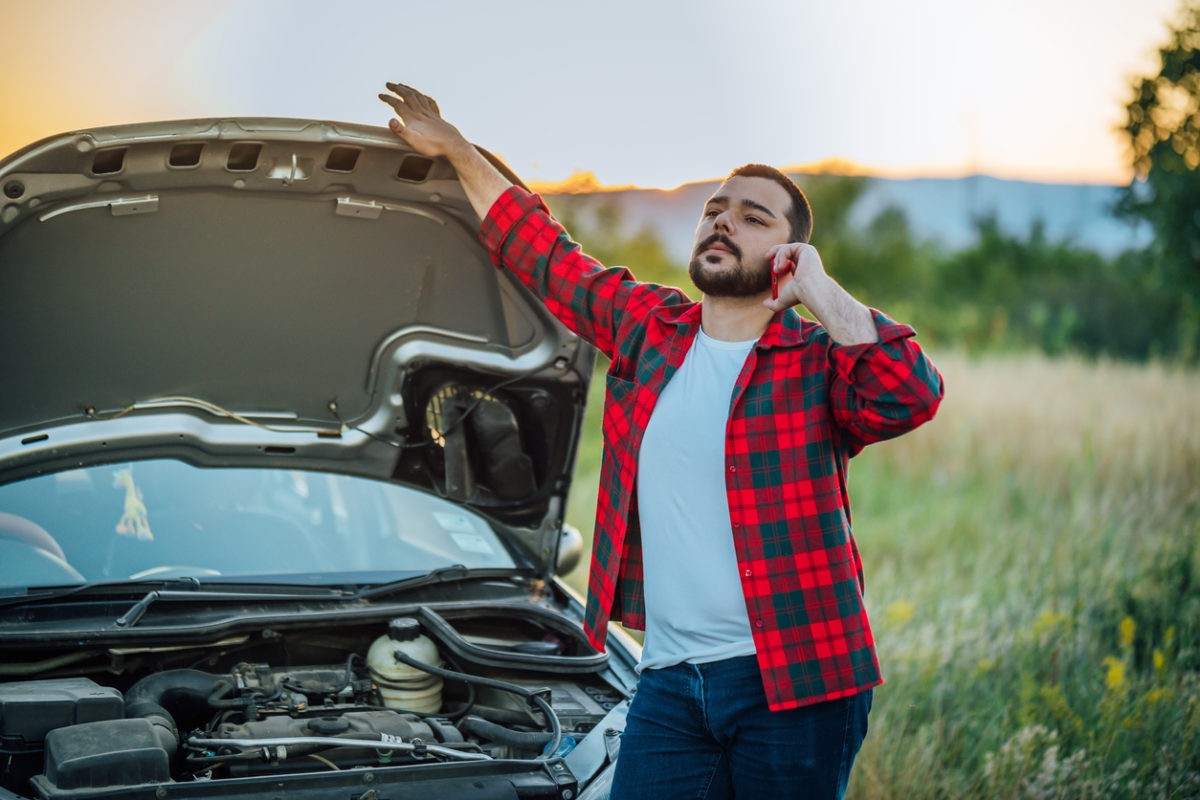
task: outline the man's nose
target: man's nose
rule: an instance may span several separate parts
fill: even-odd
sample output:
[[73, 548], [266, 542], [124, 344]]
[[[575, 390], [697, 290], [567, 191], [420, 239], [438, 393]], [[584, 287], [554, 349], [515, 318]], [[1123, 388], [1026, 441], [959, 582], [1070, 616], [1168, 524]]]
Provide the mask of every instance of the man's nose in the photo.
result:
[[733, 228], [732, 221], [733, 223], [731, 212], [727, 210], [717, 214], [714, 220], [714, 230], [720, 232], [727, 234], [732, 233]]

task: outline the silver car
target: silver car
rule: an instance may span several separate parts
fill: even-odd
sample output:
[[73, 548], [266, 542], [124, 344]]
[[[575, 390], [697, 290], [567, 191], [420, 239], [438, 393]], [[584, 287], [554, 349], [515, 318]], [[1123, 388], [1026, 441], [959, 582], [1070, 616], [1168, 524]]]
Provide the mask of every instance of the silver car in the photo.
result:
[[302, 119], [193, 119], [79, 131], [43, 139], [0, 162], [0, 798], [500, 798], [604, 798], [635, 677], [638, 645], [616, 631], [598, 653], [583, 634], [579, 599], [556, 578], [580, 558], [580, 537], [563, 520], [594, 354], [509, 275], [497, 270], [477, 238], [478, 223], [449, 164], [416, 155], [386, 129]]

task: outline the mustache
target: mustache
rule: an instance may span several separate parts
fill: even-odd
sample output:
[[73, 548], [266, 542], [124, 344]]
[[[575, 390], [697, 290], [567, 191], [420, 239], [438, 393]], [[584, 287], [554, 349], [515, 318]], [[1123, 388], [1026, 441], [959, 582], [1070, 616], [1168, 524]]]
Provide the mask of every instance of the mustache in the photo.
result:
[[730, 239], [719, 233], [715, 233], [699, 243], [696, 248], [693, 255], [696, 257], [705, 250], [714, 244], [720, 244], [729, 250], [736, 258], [740, 260], [742, 255], [741, 250]]

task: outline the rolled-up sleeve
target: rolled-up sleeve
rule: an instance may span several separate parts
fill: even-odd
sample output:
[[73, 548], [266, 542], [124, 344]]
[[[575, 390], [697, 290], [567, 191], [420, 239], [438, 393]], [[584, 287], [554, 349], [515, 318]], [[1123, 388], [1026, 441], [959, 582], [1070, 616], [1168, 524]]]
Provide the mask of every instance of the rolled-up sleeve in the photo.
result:
[[857, 447], [894, 437], [917, 427], [933, 417], [944, 395], [944, 383], [942, 377], [914, 339], [915, 333], [910, 326], [895, 322], [879, 311], [871, 309], [879, 337], [878, 342], [852, 345], [830, 344], [831, 380], [830, 398], [834, 419]]

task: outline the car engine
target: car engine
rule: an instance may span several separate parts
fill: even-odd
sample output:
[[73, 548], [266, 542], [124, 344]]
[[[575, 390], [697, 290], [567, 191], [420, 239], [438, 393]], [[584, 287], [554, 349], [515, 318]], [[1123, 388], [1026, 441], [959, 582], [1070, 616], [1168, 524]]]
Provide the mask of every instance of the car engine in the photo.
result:
[[579, 782], [563, 760], [629, 693], [605, 675], [605, 663], [562, 632], [523, 621], [497, 626], [495, 617], [451, 625], [438, 614], [422, 607], [419, 614], [375, 624], [281, 632], [269, 630], [208, 645], [111, 649], [87, 654], [81, 662], [36, 679], [0, 683], [0, 793], [59, 800], [95, 797], [226, 797], [236, 788], [239, 797], [305, 797], [399, 798], [445, 792], [446, 796], [574, 798]]

